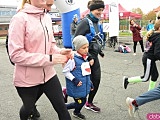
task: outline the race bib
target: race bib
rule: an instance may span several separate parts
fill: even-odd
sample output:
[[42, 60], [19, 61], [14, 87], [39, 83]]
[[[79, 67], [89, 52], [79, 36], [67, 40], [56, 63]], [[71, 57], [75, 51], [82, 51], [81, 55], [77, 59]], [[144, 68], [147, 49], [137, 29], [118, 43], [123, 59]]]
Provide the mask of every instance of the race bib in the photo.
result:
[[90, 67], [89, 62], [85, 62], [83, 63], [82, 63], [81, 67], [83, 77], [84, 76], [92, 74], [91, 73], [91, 71]]

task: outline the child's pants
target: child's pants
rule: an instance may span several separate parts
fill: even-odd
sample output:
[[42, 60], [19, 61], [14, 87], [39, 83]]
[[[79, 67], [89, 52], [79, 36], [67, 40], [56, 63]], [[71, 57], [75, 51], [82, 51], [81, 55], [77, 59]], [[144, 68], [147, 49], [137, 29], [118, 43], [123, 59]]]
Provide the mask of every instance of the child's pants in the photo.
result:
[[74, 112], [74, 113], [78, 113], [76, 114], [80, 113], [80, 112], [82, 108], [86, 102], [86, 98], [74, 98], [74, 100], [75, 102], [67, 104], [66, 103], [67, 109], [75, 109]]

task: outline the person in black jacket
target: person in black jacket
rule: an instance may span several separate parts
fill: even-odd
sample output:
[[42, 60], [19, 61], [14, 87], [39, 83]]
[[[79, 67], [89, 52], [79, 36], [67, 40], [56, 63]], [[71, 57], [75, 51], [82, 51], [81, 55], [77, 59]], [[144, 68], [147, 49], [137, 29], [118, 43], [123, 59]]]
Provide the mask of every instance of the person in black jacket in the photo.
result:
[[[157, 80], [158, 76], [159, 76], [155, 62], [159, 60], [160, 60], [160, 20], [157, 20], [154, 26], [155, 31], [151, 33], [154, 33], [152, 34], [150, 34], [148, 41], [151, 43], [152, 43], [149, 50], [147, 51], [149, 52], [145, 52], [145, 54], [147, 58], [147, 66], [146, 68], [148, 69], [147, 67], [149, 67], [149, 72], [152, 78], [151, 79]], [[134, 99], [133, 98], [127, 97], [126, 102], [126, 103], [128, 106], [128, 108], [130, 116], [134, 117], [134, 114], [138, 108], [140, 106], [146, 103], [156, 100], [160, 99], [160, 84], [158, 87], [148, 91], [148, 92], [145, 93], [139, 96]], [[142, 80], [145, 78], [141, 78]], [[149, 63], [151, 64], [148, 65], [148, 63]]]
[[[95, 40], [99, 37], [96, 36], [96, 34], [100, 33], [99, 24], [99, 22], [100, 18], [105, 6], [104, 7], [104, 2], [101, 0], [93, 0], [88, 2], [88, 7], [90, 11], [90, 13], [85, 17], [87, 18], [82, 19], [79, 23], [75, 32], [75, 37], [79, 35], [82, 35], [87, 36], [88, 34], [87, 40], [88, 38], [89, 44], [89, 52], [90, 56], [87, 60], [94, 59], [94, 63], [91, 67], [91, 80], [93, 84], [94, 88], [94, 90], [90, 92], [88, 99], [88, 100], [85, 105], [85, 108], [94, 112], [99, 112], [100, 110], [101, 109], [93, 104], [93, 100], [98, 90], [100, 82], [101, 76], [101, 69], [99, 60], [98, 55], [99, 53], [103, 58], [104, 54], [103, 52], [102, 52], [100, 47], [97, 41]], [[93, 23], [93, 27], [94, 26], [92, 30], [90, 29], [89, 20]], [[96, 39], [94, 38], [97, 37]], [[93, 32], [94, 30], [94, 34]], [[90, 38], [92, 39], [89, 39]]]

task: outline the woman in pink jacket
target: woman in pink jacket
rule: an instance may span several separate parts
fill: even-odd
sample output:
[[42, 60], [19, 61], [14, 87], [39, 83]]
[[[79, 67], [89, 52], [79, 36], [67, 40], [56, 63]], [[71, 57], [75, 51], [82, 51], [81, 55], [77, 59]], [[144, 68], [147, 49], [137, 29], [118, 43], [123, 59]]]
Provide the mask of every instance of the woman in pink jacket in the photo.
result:
[[11, 59], [15, 64], [14, 76], [13, 77], [15, 86], [19, 95], [22, 100], [23, 104], [20, 110], [20, 120], [35, 119], [30, 117], [31, 113], [35, 106], [36, 101], [38, 100], [43, 93], [47, 96], [58, 115], [59, 120], [71, 120], [70, 116], [66, 108], [63, 97], [62, 93], [62, 89], [60, 83], [53, 65], [58, 64], [62, 64], [66, 62], [70, 56], [72, 51], [69, 49], [61, 49], [56, 46], [56, 42], [53, 36], [52, 26], [52, 22], [50, 17], [46, 13], [44, 9], [46, 5], [46, 1], [42, 0], [22, 0], [22, 7], [16, 15], [14, 15], [10, 23], [9, 30], [9, 54]]

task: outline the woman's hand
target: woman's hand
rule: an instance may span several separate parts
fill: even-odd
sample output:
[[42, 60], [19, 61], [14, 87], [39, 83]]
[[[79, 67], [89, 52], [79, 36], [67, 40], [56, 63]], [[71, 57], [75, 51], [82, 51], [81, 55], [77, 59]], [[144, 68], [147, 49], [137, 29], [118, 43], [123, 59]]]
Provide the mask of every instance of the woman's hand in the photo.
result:
[[63, 55], [65, 55], [69, 58], [67, 59], [72, 59], [73, 57], [73, 53], [72, 49], [68, 49], [62, 48], [60, 53]]
[[52, 62], [55, 64], [63, 64], [67, 62], [69, 58], [65, 55], [59, 54], [53, 54], [52, 57]]

